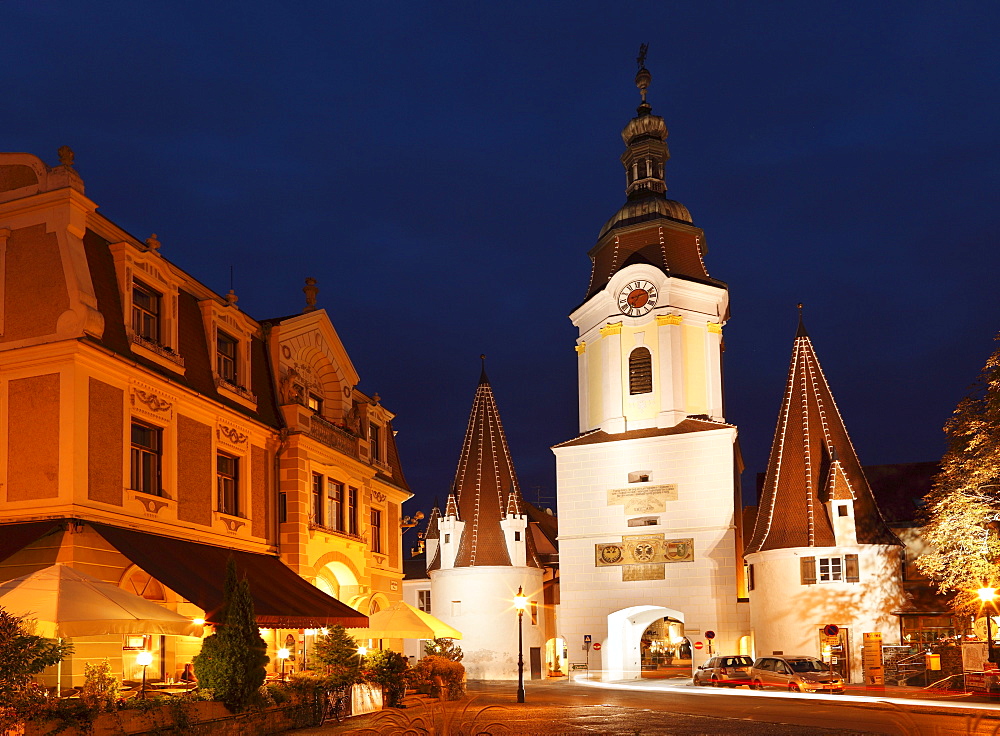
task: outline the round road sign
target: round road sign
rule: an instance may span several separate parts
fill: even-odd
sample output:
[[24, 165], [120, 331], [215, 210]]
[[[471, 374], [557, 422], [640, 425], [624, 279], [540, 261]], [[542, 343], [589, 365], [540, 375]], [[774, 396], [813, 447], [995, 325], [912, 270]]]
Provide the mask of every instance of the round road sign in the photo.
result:
[[714, 631], [709, 630], [705, 632], [705, 638], [711, 640], [715, 638], [716, 634]]
[[829, 624], [824, 627], [824, 635], [832, 637], [837, 636], [839, 632], [839, 627], [833, 624]]
[[694, 648], [698, 650], [702, 649], [704, 645], [702, 641], [696, 641], [694, 644]]
[[601, 648], [601, 644], [598, 642], [592, 644], [592, 647], [595, 651], [599, 651]]

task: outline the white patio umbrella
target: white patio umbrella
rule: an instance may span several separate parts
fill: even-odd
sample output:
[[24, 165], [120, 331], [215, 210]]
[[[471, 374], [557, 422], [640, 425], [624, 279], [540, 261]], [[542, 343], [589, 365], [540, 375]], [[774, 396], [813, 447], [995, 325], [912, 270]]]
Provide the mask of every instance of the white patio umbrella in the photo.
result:
[[13, 614], [37, 620], [37, 634], [51, 638], [59, 638], [111, 634], [152, 634], [201, 636], [203, 627], [189, 619], [141, 597], [63, 564], [56, 564], [0, 585], [0, 606]]
[[407, 639], [462, 638], [461, 632], [433, 616], [400, 600], [390, 607], [369, 616], [369, 628], [347, 628], [348, 633], [355, 638], [378, 639]]

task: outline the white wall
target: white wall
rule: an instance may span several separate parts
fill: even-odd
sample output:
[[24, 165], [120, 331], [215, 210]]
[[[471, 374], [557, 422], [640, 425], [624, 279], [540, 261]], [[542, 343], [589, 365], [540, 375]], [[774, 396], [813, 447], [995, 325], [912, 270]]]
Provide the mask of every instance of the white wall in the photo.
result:
[[[756, 656], [763, 656], [777, 651], [820, 657], [820, 631], [827, 623], [849, 629], [851, 682], [862, 682], [862, 646], [864, 632], [882, 632], [884, 644], [899, 644], [899, 619], [890, 612], [900, 610], [905, 601], [900, 574], [900, 557], [902, 548], [885, 545], [858, 545], [826, 548], [802, 548], [773, 550], [747, 555], [747, 562], [754, 565], [754, 590], [750, 592], [751, 621]], [[801, 585], [800, 557], [841, 557], [846, 554], [859, 554], [859, 583], [836, 582]]]
[[542, 571], [533, 567], [465, 567], [431, 571], [432, 614], [462, 632], [463, 637], [459, 642], [464, 654], [462, 662], [470, 680], [517, 680], [518, 617], [512, 603], [520, 585], [531, 602], [536, 601], [538, 612], [538, 625], [531, 624], [530, 608], [523, 616], [523, 648], [525, 681], [530, 678], [529, 651], [531, 647], [541, 648], [544, 678], [544, 644], [548, 635], [544, 630]]
[[[610, 668], [609, 654], [619, 650], [621, 645], [608, 641], [608, 615], [633, 606], [656, 606], [682, 612], [688, 636], [696, 642], [706, 630], [716, 631], [715, 652], [739, 652], [739, 638], [751, 630], [747, 605], [737, 603], [737, 560], [735, 547], [733, 446], [737, 430], [722, 426], [717, 430], [556, 449], [559, 505], [561, 583], [558, 634], [566, 639], [570, 662], [584, 662], [583, 637], [586, 633], [602, 644], [600, 667]], [[620, 566], [596, 567], [595, 544], [619, 541], [624, 534], [663, 533], [667, 539], [694, 538], [694, 562], [665, 563], [665, 580], [623, 582]], [[658, 526], [628, 527], [624, 506], [607, 504], [607, 489], [628, 487], [629, 472], [650, 471], [650, 484], [678, 484], [678, 500], [666, 501], [666, 511], [658, 514], [661, 522]], [[695, 665], [708, 658], [707, 648], [694, 652]], [[590, 666], [598, 667], [598, 653], [590, 652]]]

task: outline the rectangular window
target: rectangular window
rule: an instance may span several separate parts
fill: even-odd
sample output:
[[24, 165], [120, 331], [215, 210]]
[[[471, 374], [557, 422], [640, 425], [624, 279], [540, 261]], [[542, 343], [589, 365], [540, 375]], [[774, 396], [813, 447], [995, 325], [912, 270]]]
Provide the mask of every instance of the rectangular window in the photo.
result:
[[371, 422], [370, 427], [370, 447], [372, 460], [379, 461], [382, 459], [380, 444], [381, 427]]
[[287, 493], [281, 491], [278, 495], [278, 519], [279, 523], [285, 523], [288, 521], [287, 514]]
[[220, 378], [232, 384], [237, 384], [237, 355], [238, 343], [236, 339], [221, 331], [217, 331], [217, 372]]
[[819, 582], [834, 582], [843, 580], [842, 560], [839, 556], [834, 558], [819, 558], [819, 573], [818, 578]]
[[383, 553], [382, 536], [382, 510], [371, 509], [371, 537], [370, 541], [371, 547], [371, 551], [375, 553]]
[[134, 333], [145, 340], [160, 344], [160, 318], [161, 294], [136, 280], [133, 284], [132, 299], [132, 328]]
[[328, 479], [327, 486], [327, 515], [326, 520], [327, 526], [338, 531], [344, 531], [343, 509], [344, 503], [344, 485], [331, 479]]
[[461, 601], [452, 601], [452, 615], [453, 617], [461, 615]]
[[530, 601], [529, 606], [530, 615], [531, 621], [531, 625], [538, 625], [538, 610], [536, 601]]
[[324, 524], [324, 519], [323, 515], [324, 505], [323, 493], [324, 487], [324, 479], [323, 475], [316, 473], [312, 473], [312, 492], [311, 519], [313, 523], [320, 525]]
[[313, 393], [309, 393], [306, 400], [306, 404], [309, 409], [315, 413], [322, 414], [322, 407], [323, 401], [319, 396]]
[[139, 422], [132, 422], [131, 427], [131, 488], [136, 491], [156, 495], [162, 495], [161, 478], [162, 430]]
[[427, 590], [419, 590], [417, 600], [419, 610], [427, 613], [431, 613], [431, 591]]
[[231, 456], [219, 453], [217, 459], [218, 511], [222, 513], [235, 516], [239, 516], [239, 492], [238, 459]]
[[348, 492], [347, 524], [348, 526], [347, 531], [349, 534], [358, 535], [358, 489], [350, 486]]

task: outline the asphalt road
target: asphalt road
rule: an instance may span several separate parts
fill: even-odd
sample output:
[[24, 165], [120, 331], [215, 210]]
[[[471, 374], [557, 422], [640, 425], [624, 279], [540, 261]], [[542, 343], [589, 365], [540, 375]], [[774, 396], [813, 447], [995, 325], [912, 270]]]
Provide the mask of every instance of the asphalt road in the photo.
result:
[[998, 736], [1000, 732], [1000, 711], [979, 708], [975, 704], [905, 700], [891, 702], [849, 696], [817, 696], [687, 687], [653, 687], [646, 691], [627, 686], [594, 686], [563, 681], [526, 683], [526, 704], [516, 704], [516, 683], [469, 683], [469, 699], [448, 704], [415, 697], [407, 701], [408, 707], [349, 719], [343, 724], [296, 730], [295, 735], [424, 733], [456, 736], [462, 734], [668, 734], [674, 736], [726, 735], [765, 736], [864, 736], [870, 734], [891, 734], [895, 736]]

